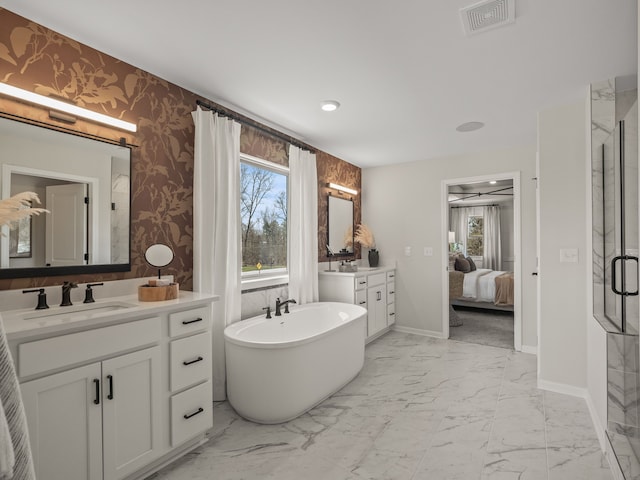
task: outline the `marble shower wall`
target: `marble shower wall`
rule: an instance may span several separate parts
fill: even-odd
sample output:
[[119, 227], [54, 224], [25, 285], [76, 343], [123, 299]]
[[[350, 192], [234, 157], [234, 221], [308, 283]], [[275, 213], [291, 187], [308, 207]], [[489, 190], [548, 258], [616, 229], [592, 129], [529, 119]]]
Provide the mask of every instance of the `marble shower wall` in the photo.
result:
[[[618, 203], [619, 187], [615, 184], [617, 156], [613, 156], [614, 140], [610, 139], [620, 120], [625, 120], [624, 148], [628, 161], [625, 165], [625, 176], [632, 180], [625, 183], [625, 205], [629, 212], [638, 212], [638, 184], [633, 179], [638, 179], [637, 152], [637, 90], [616, 92], [616, 81], [614, 79], [591, 85], [592, 140], [593, 250], [593, 284], [594, 314], [607, 333], [607, 432], [618, 462], [627, 479], [640, 479], [640, 368], [638, 332], [638, 301], [632, 297], [627, 297], [627, 322], [631, 334], [623, 334], [604, 316], [619, 317], [621, 305], [617, 296], [611, 292], [611, 269], [608, 259], [621, 254], [619, 241], [620, 221], [614, 213]], [[625, 224], [628, 233], [624, 253], [638, 256], [638, 230], [637, 215], [631, 214]], [[636, 270], [630, 267], [628, 280], [632, 289], [636, 282], [632, 277], [636, 275]], [[606, 141], [607, 157], [603, 156]]]
[[[166, 270], [166, 274], [174, 275], [182, 289], [191, 290], [193, 269], [192, 234], [193, 230], [192, 203], [194, 126], [191, 116], [197, 99], [214, 103], [180, 87], [73, 40], [0, 7], [0, 81], [45, 95], [52, 95], [68, 99], [80, 106], [138, 124], [138, 133], [131, 134], [80, 120], [71, 126], [60, 123], [58, 127], [64, 130], [116, 140], [124, 136], [129, 143], [139, 146], [132, 149], [132, 177], [131, 272], [102, 274], [73, 275], [78, 282], [115, 280], [153, 275], [153, 270], [144, 263], [143, 252], [150, 244], [161, 242], [170, 245], [176, 254], [175, 260]], [[243, 124], [240, 149], [245, 153], [286, 165], [288, 161], [288, 143]], [[360, 168], [323, 152], [317, 151], [319, 185], [337, 182], [360, 190]], [[0, 97], [0, 111], [54, 125], [46, 110]], [[0, 290], [25, 288], [60, 284], [64, 278], [58, 277], [29, 278], [0, 280]], [[326, 189], [319, 187], [319, 238], [326, 238]], [[357, 220], [359, 222], [360, 196], [355, 199]], [[318, 261], [325, 253], [320, 249]]]

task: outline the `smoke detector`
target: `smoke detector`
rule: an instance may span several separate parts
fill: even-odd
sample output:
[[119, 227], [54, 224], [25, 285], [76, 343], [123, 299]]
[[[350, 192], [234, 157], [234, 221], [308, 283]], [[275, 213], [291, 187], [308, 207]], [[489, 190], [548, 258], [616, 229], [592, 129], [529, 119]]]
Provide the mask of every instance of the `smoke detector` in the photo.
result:
[[460, 13], [464, 29], [466, 36], [471, 35], [507, 25], [515, 22], [515, 0], [485, 0], [473, 5], [460, 9]]

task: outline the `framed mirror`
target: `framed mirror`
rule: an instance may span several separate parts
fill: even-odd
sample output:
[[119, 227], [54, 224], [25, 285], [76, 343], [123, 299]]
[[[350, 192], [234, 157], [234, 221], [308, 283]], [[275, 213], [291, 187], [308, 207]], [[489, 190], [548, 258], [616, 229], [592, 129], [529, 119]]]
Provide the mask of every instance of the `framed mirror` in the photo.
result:
[[354, 253], [353, 245], [354, 229], [353, 221], [354, 215], [354, 205], [351, 199], [330, 195], [328, 197], [328, 215], [327, 244], [330, 251], [334, 256], [352, 256]]
[[[63, 275], [77, 273], [117, 272], [130, 270], [131, 152], [129, 147], [76, 135], [7, 118], [0, 118], [0, 198], [7, 198], [21, 192], [30, 191], [37, 193], [41, 201], [39, 207], [46, 208], [50, 212], [32, 218], [28, 225], [18, 225], [19, 231], [14, 233], [9, 226], [3, 226], [0, 238], [0, 278], [12, 278]], [[28, 251], [28, 255], [16, 255], [17, 248]]]

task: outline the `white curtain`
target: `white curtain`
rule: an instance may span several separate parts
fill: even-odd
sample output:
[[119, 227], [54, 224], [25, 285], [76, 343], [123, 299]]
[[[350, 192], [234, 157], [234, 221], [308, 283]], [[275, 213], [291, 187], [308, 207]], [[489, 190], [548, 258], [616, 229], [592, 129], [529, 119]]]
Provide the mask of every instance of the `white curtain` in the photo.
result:
[[289, 298], [294, 299], [300, 304], [318, 301], [318, 251], [317, 186], [316, 158], [314, 154], [291, 145], [289, 151], [289, 229], [290, 233], [289, 242]]
[[449, 230], [455, 232], [455, 238], [457, 243], [462, 245], [462, 250], [466, 256], [468, 225], [468, 217], [472, 210], [471, 208], [463, 207], [450, 207], [450, 223]]
[[194, 271], [193, 275], [194, 291], [218, 294], [221, 299], [213, 304], [213, 326], [212, 330], [213, 352], [213, 400], [224, 400], [226, 396], [226, 371], [223, 330], [226, 326], [241, 319], [241, 277], [240, 173], [240, 124], [229, 119], [198, 108], [193, 114], [195, 126], [194, 193], [194, 234]]
[[484, 268], [488, 268], [494, 270], [501, 270], [501, 245], [500, 222], [500, 208], [497, 206], [485, 206], [483, 213], [483, 220], [484, 224], [483, 231], [483, 264]]

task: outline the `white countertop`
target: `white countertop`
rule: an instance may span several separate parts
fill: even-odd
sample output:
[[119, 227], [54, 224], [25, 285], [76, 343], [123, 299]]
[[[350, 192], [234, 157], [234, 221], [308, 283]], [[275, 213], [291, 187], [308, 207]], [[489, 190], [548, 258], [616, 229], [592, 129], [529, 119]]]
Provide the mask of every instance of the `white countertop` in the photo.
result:
[[178, 309], [186, 307], [192, 304], [196, 305], [218, 300], [217, 295], [180, 291], [177, 299], [164, 301], [148, 302], [142, 302], [138, 300], [137, 294], [106, 298], [90, 304], [77, 303], [72, 306], [53, 306], [45, 310], [36, 310], [32, 308], [6, 311], [0, 312], [1, 319], [8, 339], [12, 340], [28, 337], [40, 337], [46, 335], [56, 335], [72, 331], [98, 327], [121, 322], [122, 316], [126, 314], [127, 319], [152, 315], [173, 308]]
[[382, 266], [373, 268], [369, 267], [364, 267], [358, 266], [358, 270], [355, 272], [338, 272], [339, 264], [337, 265], [332, 265], [332, 270], [336, 271], [319, 270], [319, 275], [338, 276], [359, 276], [387, 272], [395, 269], [395, 266]]

